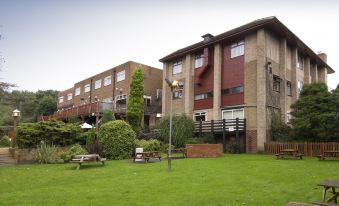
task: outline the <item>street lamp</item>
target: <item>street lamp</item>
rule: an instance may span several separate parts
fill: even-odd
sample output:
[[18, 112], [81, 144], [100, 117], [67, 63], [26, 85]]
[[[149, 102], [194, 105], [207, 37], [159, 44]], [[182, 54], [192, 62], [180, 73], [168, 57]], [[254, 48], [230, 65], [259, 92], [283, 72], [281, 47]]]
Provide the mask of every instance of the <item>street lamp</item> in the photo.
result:
[[168, 170], [170, 173], [171, 169], [171, 153], [172, 135], [172, 109], [173, 97], [173, 93], [174, 89], [178, 88], [179, 82], [176, 80], [172, 81], [172, 82], [166, 78], [165, 80], [168, 85], [169, 86], [171, 91], [170, 104], [170, 118], [169, 135], [169, 140], [168, 157]]
[[18, 119], [20, 116], [20, 111], [16, 109], [12, 112], [13, 119], [14, 131], [13, 136], [11, 140], [11, 145], [13, 149], [15, 146], [16, 133], [15, 132], [18, 120]]

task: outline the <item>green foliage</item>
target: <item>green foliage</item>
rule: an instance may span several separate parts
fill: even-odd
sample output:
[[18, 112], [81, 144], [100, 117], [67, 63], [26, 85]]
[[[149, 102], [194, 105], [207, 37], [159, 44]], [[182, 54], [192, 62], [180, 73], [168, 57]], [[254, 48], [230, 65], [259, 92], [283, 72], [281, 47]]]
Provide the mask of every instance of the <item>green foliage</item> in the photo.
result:
[[64, 162], [68, 162], [76, 155], [80, 155], [87, 154], [87, 152], [81, 145], [77, 144], [73, 145], [67, 150], [68, 151], [63, 152], [60, 154], [60, 158], [64, 160]]
[[310, 141], [334, 141], [339, 139], [338, 137], [335, 137], [335, 130], [338, 123], [336, 120], [337, 109], [335, 100], [334, 96], [329, 92], [326, 84], [322, 83], [317, 83], [315, 84], [305, 85], [302, 91], [301, 91], [299, 99], [291, 106], [293, 109], [292, 115], [294, 117], [291, 122], [293, 126], [293, 133], [294, 131], [295, 140]]
[[[193, 137], [195, 128], [195, 125], [192, 119], [184, 114], [182, 114], [177, 116], [173, 116], [172, 140], [172, 144], [177, 147], [185, 147], [185, 146], [187, 139]], [[165, 141], [163, 142], [168, 142], [169, 138], [169, 124], [170, 126], [169, 116], [165, 116], [167, 117], [162, 118], [158, 124], [157, 123], [157, 127], [159, 130], [160, 134], [159, 136], [160, 140]]]
[[117, 121], [112, 121], [104, 124], [100, 127], [99, 134], [99, 138], [103, 145], [103, 151], [108, 159], [122, 159], [129, 158], [133, 152], [135, 147], [134, 142], [136, 137], [135, 133], [129, 124], [124, 121], [120, 120], [115, 120]]
[[204, 142], [202, 138], [198, 138], [194, 137], [196, 138], [188, 138], [186, 142], [186, 144], [203, 144]]
[[52, 144], [48, 144], [43, 141], [42, 141], [35, 152], [34, 157], [34, 159], [40, 163], [46, 164], [47, 163], [55, 163], [58, 159], [57, 148]]
[[213, 134], [214, 133], [203, 133], [201, 137], [200, 138], [202, 139], [203, 143], [211, 144], [215, 144], [216, 142], [216, 140]]
[[145, 140], [144, 139], [140, 140], [136, 139], [135, 142], [136, 147], [144, 148], [143, 149], [143, 151], [159, 151], [161, 150], [161, 146], [160, 141], [155, 139]]
[[39, 103], [37, 109], [37, 114], [44, 115], [52, 115], [56, 110], [57, 103], [55, 98], [51, 96], [44, 96]]
[[75, 124], [66, 124], [60, 121], [51, 120], [49, 121], [33, 123], [20, 123], [16, 130], [17, 134], [17, 145], [21, 148], [30, 148], [35, 147], [42, 141], [52, 144], [60, 146], [67, 146], [78, 142], [82, 142], [84, 140], [79, 139], [81, 131], [80, 127]]
[[9, 147], [10, 145], [9, 137], [5, 135], [6, 136], [1, 137], [0, 140], [0, 147]]
[[77, 116], [72, 115], [67, 117], [67, 122], [70, 123], [77, 123], [81, 122], [80, 118]]
[[279, 114], [273, 113], [271, 121], [271, 126], [272, 140], [275, 141], [288, 141], [292, 140], [291, 134], [292, 130], [290, 126], [289, 126], [284, 122], [282, 120]]
[[114, 115], [112, 111], [113, 110], [107, 109], [103, 111], [103, 115], [101, 119], [101, 124], [104, 124], [110, 121], [114, 121], [115, 119]]
[[141, 126], [142, 117], [144, 112], [144, 77], [141, 68], [137, 68], [134, 73], [132, 79], [132, 81], [130, 87], [130, 93], [128, 99], [126, 114], [128, 122], [132, 127], [135, 132], [139, 132], [140, 131], [142, 127]]
[[229, 153], [234, 154], [238, 154], [242, 152], [241, 150], [241, 146], [238, 144], [234, 142], [232, 142], [226, 146], [226, 151]]

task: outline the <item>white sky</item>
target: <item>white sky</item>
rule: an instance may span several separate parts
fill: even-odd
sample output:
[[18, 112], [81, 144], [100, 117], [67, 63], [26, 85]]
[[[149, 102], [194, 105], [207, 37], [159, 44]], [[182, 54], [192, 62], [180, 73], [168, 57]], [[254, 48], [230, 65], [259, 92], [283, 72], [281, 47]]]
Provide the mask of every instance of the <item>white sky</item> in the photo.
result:
[[216, 35], [260, 18], [274, 15], [311, 48], [315, 52], [322, 51], [328, 54], [328, 63], [337, 73], [328, 76], [328, 83], [330, 88], [335, 88], [339, 81], [339, 59], [337, 51], [339, 35], [339, 1], [331, 0], [314, 1], [292, 0], [267, 1], [261, 0], [254, 1], [202, 0], [179, 1], [175, 0], [170, 1], [158, 0], [138, 1], [126, 0], [122, 1], [86, 0], [58, 1], [0, 0], [0, 33], [2, 37], [0, 44], [0, 51], [5, 61], [1, 66], [0, 79], [20, 86], [16, 89], [36, 91], [49, 89], [62, 90], [72, 87], [74, 83], [125, 62], [131, 60], [157, 67], [162, 69], [162, 64], [158, 60], [171, 52], [202, 40], [201, 35], [208, 33]]

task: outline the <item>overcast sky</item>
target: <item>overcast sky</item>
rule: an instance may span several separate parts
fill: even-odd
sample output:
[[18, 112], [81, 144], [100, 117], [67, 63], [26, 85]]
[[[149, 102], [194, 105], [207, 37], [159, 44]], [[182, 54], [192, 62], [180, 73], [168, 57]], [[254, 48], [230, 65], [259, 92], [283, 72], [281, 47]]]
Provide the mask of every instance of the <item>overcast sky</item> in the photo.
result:
[[274, 15], [311, 48], [315, 52], [322, 51], [328, 54], [328, 63], [337, 73], [328, 76], [329, 87], [334, 89], [339, 82], [339, 59], [338, 55], [339, 37], [339, 1], [333, 0], [312, 1], [282, 0], [260, 1], [194, 0], [190, 1], [180, 0], [165, 1], [159, 0], [150, 1], [136, 0], [111, 1], [97, 0], [90, 1], [82, 0], [54, 0], [37, 1], [31, 0], [0, 0], [0, 33], [2, 37], [0, 41], [0, 52], [5, 61], [1, 65], [0, 80], [17, 84], [19, 90], [29, 90], [33, 91], [50, 89], [63, 90], [72, 87], [74, 83], [125, 62], [131, 60], [157, 67], [162, 69], [162, 64], [158, 60], [164, 56], [176, 50], [202, 40], [201, 35], [208, 33], [216, 35], [260, 18]]

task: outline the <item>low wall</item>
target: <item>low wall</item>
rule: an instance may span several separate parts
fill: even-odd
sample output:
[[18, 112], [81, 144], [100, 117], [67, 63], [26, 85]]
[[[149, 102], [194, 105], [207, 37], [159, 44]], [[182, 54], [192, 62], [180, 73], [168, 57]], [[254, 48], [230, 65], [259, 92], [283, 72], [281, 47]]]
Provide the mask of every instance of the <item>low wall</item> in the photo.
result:
[[221, 144], [188, 144], [186, 145], [187, 153], [187, 157], [189, 158], [208, 157], [219, 157], [223, 155], [223, 145]]

